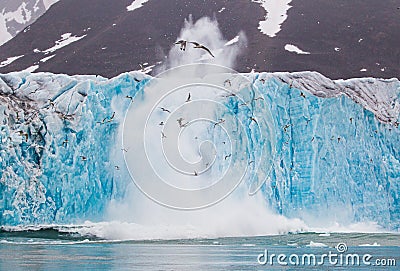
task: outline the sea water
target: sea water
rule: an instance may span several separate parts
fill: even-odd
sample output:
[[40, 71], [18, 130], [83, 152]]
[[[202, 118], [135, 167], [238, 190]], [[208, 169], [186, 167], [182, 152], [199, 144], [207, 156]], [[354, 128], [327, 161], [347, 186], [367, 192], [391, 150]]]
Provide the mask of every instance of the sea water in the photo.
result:
[[[248, 237], [230, 237], [211, 239], [146, 240], [131, 240], [125, 241], [100, 239], [92, 236], [84, 236], [74, 233], [65, 233], [50, 228], [45, 230], [12, 232], [3, 230], [0, 234], [0, 270], [7, 270], [386, 270], [399, 270], [400, 258], [400, 235], [396, 233], [306, 233]], [[341, 246], [345, 246], [346, 251], [340, 252]]]

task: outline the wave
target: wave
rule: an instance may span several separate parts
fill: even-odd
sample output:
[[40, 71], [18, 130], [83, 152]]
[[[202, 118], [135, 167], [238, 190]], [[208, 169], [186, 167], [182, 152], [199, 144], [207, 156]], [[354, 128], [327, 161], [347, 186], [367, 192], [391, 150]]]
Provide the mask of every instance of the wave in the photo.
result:
[[[296, 231], [279, 231], [273, 232], [264, 231], [264, 234], [246, 235], [241, 234], [237, 235], [228, 232], [219, 234], [210, 231], [205, 228], [201, 228], [191, 225], [164, 225], [152, 226], [118, 221], [100, 222], [93, 222], [87, 221], [82, 224], [76, 225], [47, 225], [15, 226], [1, 227], [0, 234], [1, 243], [10, 243], [18, 244], [22, 243], [33, 244], [68, 244], [91, 243], [117, 242], [136, 241], [157, 241], [180, 240], [207, 239], [214, 239], [228, 237], [239, 237], [274, 236], [292, 234], [306, 234], [324, 232], [347, 234], [359, 233], [362, 234], [374, 234], [383, 233], [398, 234], [398, 232], [382, 232], [377, 227], [362, 225], [353, 225], [337, 227], [333, 232], [331, 228], [317, 230], [310, 228], [299, 227]], [[23, 238], [23, 241], [13, 240], [16, 238]]]

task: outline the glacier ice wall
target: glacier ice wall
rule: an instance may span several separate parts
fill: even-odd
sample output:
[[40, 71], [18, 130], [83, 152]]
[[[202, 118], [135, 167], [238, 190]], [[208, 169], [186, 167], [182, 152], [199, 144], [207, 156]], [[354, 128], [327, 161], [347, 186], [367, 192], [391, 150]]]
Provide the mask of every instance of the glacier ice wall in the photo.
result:
[[[311, 222], [320, 222], [324, 221], [342, 223], [374, 221], [388, 229], [398, 229], [400, 225], [399, 187], [400, 183], [400, 132], [398, 126], [400, 107], [400, 84], [397, 79], [385, 80], [370, 78], [332, 81], [317, 73], [304, 72], [298, 73], [248, 74], [255, 88], [262, 93], [272, 115], [272, 122], [276, 140], [276, 155], [270, 177], [261, 190], [271, 209], [288, 217], [298, 217]], [[0, 203], [0, 225], [11, 225], [41, 223], [73, 223], [87, 219], [102, 220], [106, 206], [112, 199], [122, 199], [130, 178], [124, 163], [120, 137], [125, 113], [130, 103], [130, 98], [143, 90], [150, 78], [140, 73], [126, 73], [110, 80], [93, 76], [71, 76], [42, 73], [13, 73], [0, 76]], [[234, 114], [243, 113], [236, 103], [229, 99], [225, 101], [228, 107], [235, 107]], [[255, 102], [249, 106], [262, 115], [263, 111]]]
[[107, 202], [123, 193], [124, 180], [130, 180], [124, 174], [122, 161], [110, 160], [116, 150], [118, 129], [121, 124], [124, 112], [131, 101], [125, 96], [133, 95], [142, 88], [145, 81], [137, 82], [134, 77], [126, 74], [109, 81], [103, 78], [92, 76], [77, 76], [71, 77], [63, 75], [19, 73], [17, 74], [1, 75], [0, 88], [0, 120], [1, 124], [0, 133], [1, 142], [0, 149], [0, 209], [2, 214], [0, 224], [72, 222], [82, 219], [100, 219]]
[[398, 80], [360, 79], [330, 81], [317, 73], [278, 74], [262, 76], [265, 81], [265, 86], [260, 86], [260, 80], [256, 83], [266, 95], [270, 104], [277, 136], [277, 152], [270, 183], [263, 187], [265, 196], [278, 212], [291, 217], [299, 217], [317, 223], [326, 221], [341, 223], [375, 221], [387, 228], [399, 229], [400, 133], [398, 125], [400, 109], [399, 105], [400, 85]]

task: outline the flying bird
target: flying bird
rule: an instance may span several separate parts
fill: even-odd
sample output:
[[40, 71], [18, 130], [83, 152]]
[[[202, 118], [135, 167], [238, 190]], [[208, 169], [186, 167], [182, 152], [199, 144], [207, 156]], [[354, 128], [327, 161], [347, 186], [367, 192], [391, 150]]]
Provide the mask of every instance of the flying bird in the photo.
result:
[[112, 116], [109, 118], [107, 122], [111, 122], [114, 118], [115, 116], [115, 112], [113, 112]]
[[287, 132], [287, 129], [292, 126], [292, 124], [288, 124], [283, 127], [284, 132]]
[[195, 45], [194, 48], [197, 48], [202, 49], [206, 51], [213, 57], [215, 57], [209, 49], [203, 45], [200, 44], [196, 42], [189, 42]]
[[187, 41], [185, 40], [180, 40], [174, 43], [177, 45], [180, 45], [180, 50], [185, 51], [186, 49]]
[[164, 112], [172, 113], [171, 112], [171, 111], [163, 107], [160, 107], [160, 109]]
[[53, 100], [49, 99], [48, 100], [49, 106], [52, 108], [56, 107], [55, 106], [55, 104]]
[[21, 135], [19, 136], [24, 136], [25, 138], [25, 142], [29, 141], [28, 140], [29, 135], [25, 132], [21, 131], [19, 131], [17, 132]]
[[264, 100], [264, 98], [260, 96], [261, 97], [253, 98], [253, 101], [262, 100]]
[[20, 119], [19, 114], [19, 112], [16, 112], [16, 118], [19, 122]]
[[226, 79], [224, 82], [224, 86], [227, 84], [229, 84], [229, 86], [232, 86], [231, 80], [230, 79]]
[[215, 123], [214, 124], [214, 128], [218, 125], [223, 123], [226, 121], [223, 119], [219, 119], [219, 121]]
[[65, 139], [62, 144], [63, 146], [67, 147], [68, 143], [69, 143], [68, 139]]
[[191, 100], [191, 94], [189, 93], [187, 98], [185, 102], [190, 102]]
[[235, 93], [231, 93], [226, 95], [222, 96], [227, 98], [230, 97], [234, 97], [237, 95]]
[[69, 114], [65, 114], [61, 113], [58, 112], [61, 118], [65, 120], [73, 120], [74, 119], [73, 115]]
[[185, 127], [188, 123], [183, 123], [184, 118], [183, 120], [183, 118], [179, 118], [178, 120], [177, 118], [177, 121], [179, 125], [180, 129], [181, 128]]

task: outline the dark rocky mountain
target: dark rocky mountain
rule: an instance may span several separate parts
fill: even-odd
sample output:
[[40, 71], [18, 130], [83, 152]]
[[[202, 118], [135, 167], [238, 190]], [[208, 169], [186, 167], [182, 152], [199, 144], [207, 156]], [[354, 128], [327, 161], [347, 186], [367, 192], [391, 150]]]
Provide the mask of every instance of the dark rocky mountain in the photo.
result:
[[[235, 66], [237, 70], [244, 72], [254, 69], [258, 71], [297, 71], [310, 70], [317, 71], [333, 79], [369, 76], [387, 78], [400, 76], [400, 0], [337, 0], [333, 1], [319, 0], [298, 0], [288, 1], [292, 7], [282, 14], [274, 14], [275, 10], [266, 11], [262, 6], [263, 0], [254, 1], [246, 0], [156, 0], [142, 1], [144, 6], [128, 12], [127, 8], [134, 0], [61, 0], [52, 6], [48, 11], [29, 27], [29, 31], [22, 31], [14, 38], [0, 47], [0, 73], [4, 73], [26, 69], [71, 74], [97, 74], [107, 77], [112, 77], [122, 72], [139, 69], [139, 63], [154, 64], [162, 60], [179, 36], [185, 18], [192, 14], [194, 20], [207, 16], [217, 19], [220, 28], [226, 40], [234, 38], [239, 31], [244, 31], [248, 40], [247, 48], [243, 51]], [[274, 16], [282, 17], [281, 31], [272, 37], [262, 33], [259, 28], [259, 22]], [[310, 54], [300, 54], [286, 50], [288, 44], [293, 45]], [[16, 56], [23, 56], [8, 64], [3, 61]], [[61, 49], [51, 51], [57, 40]], [[63, 44], [75, 41], [63, 47]]]

